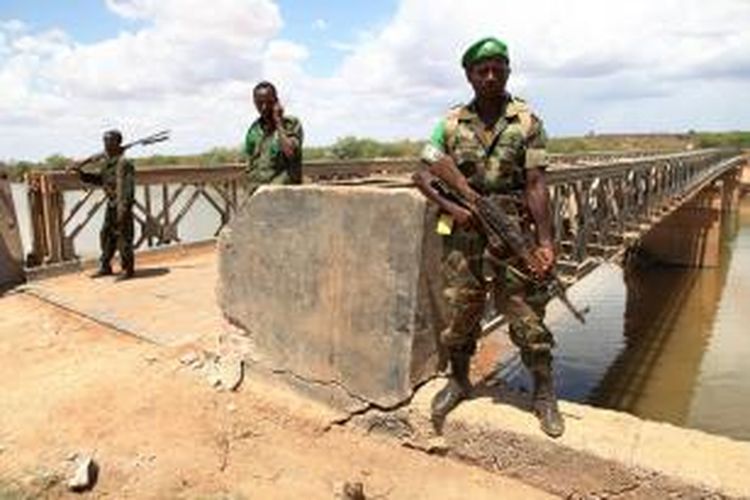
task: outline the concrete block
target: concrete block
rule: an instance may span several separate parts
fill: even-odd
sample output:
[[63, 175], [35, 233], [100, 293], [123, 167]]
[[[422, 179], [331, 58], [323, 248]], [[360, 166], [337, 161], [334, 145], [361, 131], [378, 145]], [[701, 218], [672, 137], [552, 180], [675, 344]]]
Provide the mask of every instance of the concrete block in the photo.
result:
[[305, 385], [312, 394], [336, 406], [350, 407], [360, 404], [393, 407], [411, 396], [415, 386], [435, 374], [437, 366], [437, 335], [443, 325], [439, 263], [442, 250], [440, 238], [434, 231], [435, 213], [414, 189], [358, 186], [263, 187], [248, 200], [219, 239], [219, 280], [217, 295], [225, 316], [253, 337], [257, 358], [275, 374], [286, 374], [294, 386]]
[[7, 179], [0, 178], [0, 290], [24, 281], [23, 258], [23, 253], [17, 219], [11, 191], [10, 184]]

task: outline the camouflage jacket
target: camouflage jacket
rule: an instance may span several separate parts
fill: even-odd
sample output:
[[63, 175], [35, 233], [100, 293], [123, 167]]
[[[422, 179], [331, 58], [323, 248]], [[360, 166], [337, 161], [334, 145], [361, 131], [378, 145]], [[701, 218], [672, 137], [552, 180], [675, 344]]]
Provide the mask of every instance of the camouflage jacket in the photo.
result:
[[[525, 184], [526, 169], [547, 166], [546, 135], [541, 120], [535, 116], [530, 108], [523, 100], [509, 95], [504, 114], [499, 118], [494, 127], [487, 128], [477, 114], [474, 102], [451, 109], [435, 128], [430, 140], [430, 144], [441, 151], [452, 156], [459, 168], [476, 190], [483, 194], [511, 194], [520, 192]], [[429, 163], [430, 159], [423, 155], [423, 160]]]
[[260, 119], [256, 120], [248, 129], [245, 139], [245, 152], [248, 158], [247, 169], [246, 169], [248, 181], [253, 184], [286, 184], [301, 183], [302, 146], [303, 140], [303, 130], [300, 121], [292, 116], [283, 116], [283, 128], [286, 135], [295, 142], [295, 153], [291, 159], [285, 156], [280, 147], [277, 130], [269, 133], [262, 128]]
[[102, 162], [99, 173], [91, 173], [81, 172], [80, 176], [82, 181], [101, 186], [107, 196], [109, 205], [120, 205], [125, 208], [130, 208], [134, 202], [135, 188], [135, 170], [132, 161], [121, 155], [108, 158]]

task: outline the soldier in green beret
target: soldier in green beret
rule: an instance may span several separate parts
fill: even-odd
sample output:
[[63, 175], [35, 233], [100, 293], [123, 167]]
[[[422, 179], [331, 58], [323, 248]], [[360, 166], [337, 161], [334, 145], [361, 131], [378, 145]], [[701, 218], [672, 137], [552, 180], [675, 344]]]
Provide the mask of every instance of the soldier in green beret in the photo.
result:
[[247, 180], [250, 193], [261, 184], [300, 184], [302, 180], [302, 154], [303, 130], [300, 122], [295, 116], [285, 115], [274, 85], [266, 80], [257, 84], [253, 91], [253, 102], [260, 116], [250, 126], [245, 136], [245, 152], [247, 156]]
[[[536, 257], [541, 266], [538, 271], [543, 275], [551, 270], [555, 260], [548, 195], [544, 174], [547, 163], [545, 132], [541, 121], [526, 102], [507, 93], [506, 85], [510, 72], [507, 44], [495, 38], [484, 38], [471, 45], [463, 55], [462, 63], [467, 79], [474, 91], [474, 99], [468, 104], [451, 109], [437, 125], [422, 155], [423, 162], [428, 166], [436, 162], [449, 162], [458, 168], [476, 194], [490, 197], [531, 231], [537, 244]], [[477, 231], [471, 212], [441, 195], [434, 187], [434, 177], [427, 167], [414, 175], [415, 183], [425, 196], [439, 205], [442, 213], [437, 231], [444, 235], [444, 257], [442, 268], [446, 282], [445, 297], [450, 310], [448, 326], [441, 334], [441, 341], [448, 353], [452, 372], [447, 385], [435, 397], [432, 403], [433, 420], [440, 424], [448, 412], [470, 395], [469, 365], [481, 330], [480, 323], [488, 297], [494, 297], [496, 309], [508, 318], [511, 339], [520, 350], [522, 361], [533, 377], [533, 408], [543, 431], [554, 438], [564, 433], [564, 423], [558, 408], [553, 382], [552, 361], [553, 338], [542, 322], [545, 306], [550, 296], [534, 281], [523, 281], [508, 269], [521, 264], [511, 252], [501, 255], [487, 252], [487, 239]]]

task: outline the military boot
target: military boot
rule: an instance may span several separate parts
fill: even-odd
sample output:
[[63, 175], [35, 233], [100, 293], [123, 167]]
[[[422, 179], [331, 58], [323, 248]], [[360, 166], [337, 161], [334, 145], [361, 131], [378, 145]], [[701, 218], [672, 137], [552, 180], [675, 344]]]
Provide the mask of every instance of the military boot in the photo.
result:
[[455, 408], [458, 404], [469, 396], [471, 391], [471, 385], [469, 379], [469, 373], [470, 361], [472, 350], [464, 349], [460, 350], [450, 350], [450, 356], [451, 374], [445, 387], [438, 392], [433, 398], [431, 406], [431, 414], [433, 422], [436, 426], [440, 426], [449, 412]]
[[564, 432], [565, 427], [563, 418], [559, 411], [557, 400], [554, 388], [553, 376], [551, 366], [551, 358], [547, 356], [546, 359], [536, 360], [536, 362], [531, 368], [534, 386], [532, 407], [535, 414], [539, 420], [541, 429], [549, 436], [555, 438], [561, 436]]
[[97, 270], [97, 271], [91, 274], [90, 277], [95, 279], [107, 276], [111, 276], [113, 273], [111, 267], [105, 266], [100, 266]]
[[126, 280], [133, 278], [135, 274], [134, 267], [134, 259], [130, 256], [121, 258], [121, 265], [122, 269], [121, 274], [117, 277], [117, 281]]
[[121, 274], [116, 278], [116, 281], [122, 281], [132, 279], [135, 275], [134, 269], [130, 268], [126, 268], [128, 269], [123, 270]]

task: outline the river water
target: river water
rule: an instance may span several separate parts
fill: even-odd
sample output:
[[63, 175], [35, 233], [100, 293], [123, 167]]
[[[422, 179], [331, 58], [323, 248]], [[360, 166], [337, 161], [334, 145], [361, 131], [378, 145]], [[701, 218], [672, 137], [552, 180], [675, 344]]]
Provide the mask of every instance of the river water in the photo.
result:
[[[557, 339], [556, 371], [560, 396], [564, 399], [625, 411], [646, 418], [704, 430], [744, 440], [750, 440], [750, 354], [750, 226], [750, 200], [745, 200], [737, 218], [737, 231], [724, 237], [725, 250], [721, 266], [713, 269], [691, 269], [671, 267], [631, 266], [625, 271], [617, 265], [603, 265], [569, 290], [574, 303], [590, 306], [586, 325], [580, 325], [555, 302], [548, 308], [548, 322]], [[210, 237], [218, 226], [218, 216], [206, 202], [200, 202], [185, 220], [181, 235], [185, 242]], [[98, 232], [102, 216], [98, 215], [76, 241], [78, 254], [95, 257], [98, 251]], [[13, 191], [25, 250], [30, 248], [28, 213], [24, 184], [13, 184]], [[501, 376], [512, 386], [529, 388], [528, 378], [517, 359], [502, 367]], [[65, 203], [69, 206], [77, 195], [71, 192]]]
[[[564, 399], [627, 412], [644, 418], [672, 423], [744, 440], [750, 440], [750, 272], [750, 200], [745, 200], [736, 218], [737, 232], [724, 235], [724, 249], [721, 267], [702, 269], [654, 266], [642, 263], [630, 266], [625, 270], [616, 265], [603, 265], [570, 289], [570, 296], [576, 304], [590, 306], [586, 325], [579, 325], [558, 303], [551, 303], [548, 309], [549, 325], [557, 339], [555, 370], [560, 396]], [[502, 375], [514, 387], [527, 389], [531, 385], [517, 358], [503, 369]]]

